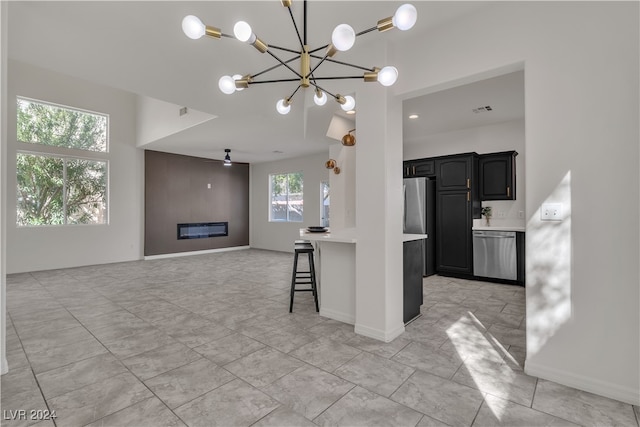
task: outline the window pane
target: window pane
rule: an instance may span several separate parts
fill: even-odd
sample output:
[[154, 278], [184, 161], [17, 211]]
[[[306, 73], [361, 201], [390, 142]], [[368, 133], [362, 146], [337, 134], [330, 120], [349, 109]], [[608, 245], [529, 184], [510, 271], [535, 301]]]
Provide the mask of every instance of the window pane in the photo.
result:
[[67, 224], [103, 224], [107, 223], [107, 200], [106, 196], [107, 180], [107, 162], [76, 159], [71, 159], [67, 161], [66, 177], [67, 181], [67, 199], [66, 203], [67, 211]]
[[289, 216], [289, 221], [296, 222], [303, 222], [303, 184], [302, 173], [294, 173], [288, 174], [289, 192], [289, 204], [288, 208]]
[[301, 222], [303, 219], [303, 177], [302, 173], [293, 173], [291, 174], [286, 174], [270, 175], [270, 208], [269, 221], [280, 221]]
[[107, 116], [75, 110], [18, 98], [17, 103], [17, 139], [22, 142], [32, 143], [94, 151], [107, 152]]
[[17, 222], [19, 226], [48, 224], [53, 225], [64, 223], [63, 202], [63, 160], [59, 158], [41, 156], [26, 154], [17, 154]]

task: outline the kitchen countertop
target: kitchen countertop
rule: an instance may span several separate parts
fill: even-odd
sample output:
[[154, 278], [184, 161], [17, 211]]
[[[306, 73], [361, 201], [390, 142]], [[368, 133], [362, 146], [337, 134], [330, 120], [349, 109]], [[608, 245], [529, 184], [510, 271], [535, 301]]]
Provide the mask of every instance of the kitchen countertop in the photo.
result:
[[[356, 228], [349, 228], [333, 232], [329, 231], [322, 233], [315, 233], [309, 232], [303, 227], [300, 231], [300, 237], [307, 240], [314, 241], [323, 241], [341, 243], [356, 243]], [[427, 234], [403, 234], [403, 242], [428, 238]]]
[[526, 227], [522, 226], [474, 226], [471, 230], [478, 231], [505, 231], [524, 232], [526, 231]]

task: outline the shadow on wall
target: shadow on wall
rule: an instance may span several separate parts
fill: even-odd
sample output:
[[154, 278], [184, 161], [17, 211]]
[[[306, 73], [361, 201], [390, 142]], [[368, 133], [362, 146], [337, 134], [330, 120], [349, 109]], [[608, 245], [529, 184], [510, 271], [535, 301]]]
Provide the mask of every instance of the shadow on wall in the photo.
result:
[[[545, 344], [572, 315], [571, 292], [572, 251], [571, 236], [571, 172], [569, 171], [550, 195], [546, 198], [527, 223], [526, 247], [527, 259], [526, 285], [527, 323], [527, 359], [537, 353]], [[541, 220], [542, 213], [548, 203], [561, 204], [560, 220], [548, 221]]]

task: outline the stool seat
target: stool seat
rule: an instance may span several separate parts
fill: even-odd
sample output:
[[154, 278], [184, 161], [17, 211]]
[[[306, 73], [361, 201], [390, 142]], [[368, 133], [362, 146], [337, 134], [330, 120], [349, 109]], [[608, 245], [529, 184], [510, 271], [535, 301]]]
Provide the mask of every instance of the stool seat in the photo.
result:
[[[290, 307], [289, 312], [292, 313], [295, 292], [312, 292], [314, 299], [317, 313], [319, 310], [314, 260], [314, 247], [309, 241], [301, 240], [296, 240], [294, 243], [294, 260], [290, 296]], [[307, 254], [308, 257], [309, 271], [298, 271], [298, 258], [300, 254]], [[297, 285], [310, 285], [310, 287], [305, 287], [300, 289], [295, 286]]]

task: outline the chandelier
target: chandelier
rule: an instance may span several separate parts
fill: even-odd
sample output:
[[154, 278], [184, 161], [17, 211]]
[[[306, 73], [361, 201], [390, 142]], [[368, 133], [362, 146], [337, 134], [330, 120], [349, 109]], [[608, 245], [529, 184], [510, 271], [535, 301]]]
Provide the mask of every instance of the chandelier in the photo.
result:
[[[331, 43], [311, 49], [307, 43], [307, 1], [303, 0], [303, 30], [301, 35], [291, 9], [292, 0], [281, 0], [281, 5], [288, 10], [299, 42], [299, 48], [287, 48], [273, 45], [269, 45], [255, 35], [250, 25], [244, 21], [237, 22], [234, 26], [234, 36], [222, 33], [221, 29], [206, 25], [196, 16], [188, 15], [182, 20], [182, 29], [189, 38], [198, 39], [205, 35], [219, 40], [221, 37], [234, 38], [253, 46], [262, 54], [267, 53], [277, 61], [276, 65], [254, 74], [223, 76], [218, 81], [219, 90], [228, 95], [243, 90], [254, 84], [261, 84], [287, 82], [298, 82], [298, 86], [289, 96], [277, 101], [276, 108], [280, 114], [288, 114], [291, 108], [292, 99], [300, 88], [314, 87], [314, 103], [320, 106], [325, 104], [329, 95], [346, 111], [354, 110], [355, 102], [353, 96], [334, 94], [320, 86], [319, 82], [326, 80], [353, 79], [362, 79], [366, 82], [378, 82], [384, 86], [392, 86], [398, 78], [398, 71], [394, 66], [375, 67], [369, 68], [333, 59], [337, 52], [346, 52], [354, 45], [356, 37], [375, 31], [383, 32], [395, 28], [404, 31], [413, 27], [417, 19], [417, 9], [411, 4], [402, 4], [392, 17], [379, 20], [375, 26], [356, 33], [349, 24], [339, 24], [332, 32]], [[333, 76], [320, 76], [315, 73], [325, 61], [365, 71], [363, 75]], [[283, 67], [287, 68], [294, 76], [293, 78], [266, 80], [255, 80], [268, 72]], [[291, 53], [296, 55], [284, 60], [276, 55], [273, 50]], [[295, 71], [289, 64], [299, 59], [299, 71]], [[314, 65], [311, 60], [318, 60]]]

